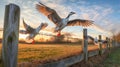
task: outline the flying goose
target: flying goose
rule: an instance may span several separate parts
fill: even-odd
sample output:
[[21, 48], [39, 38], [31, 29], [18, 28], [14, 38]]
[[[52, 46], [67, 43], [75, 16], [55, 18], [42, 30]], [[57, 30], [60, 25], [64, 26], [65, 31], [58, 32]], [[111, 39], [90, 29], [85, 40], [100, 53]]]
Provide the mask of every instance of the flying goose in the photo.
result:
[[69, 26], [82, 26], [86, 27], [92, 25], [93, 23], [92, 24], [93, 21], [92, 20], [88, 20], [80, 19], [69, 20], [69, 17], [74, 14], [76, 13], [74, 12], [70, 12], [66, 18], [61, 18], [54, 9], [52, 9], [48, 7], [40, 2], [38, 3], [40, 4], [36, 4], [36, 9], [41, 13], [48, 17], [48, 19], [52, 21], [56, 26], [54, 30], [54, 32], [58, 32], [58, 34], [59, 36], [61, 31], [64, 27]]
[[88, 35], [88, 37], [87, 35], [88, 39], [93, 40], [91, 41], [95, 44], [93, 45], [98, 45], [98, 41], [97, 37], [93, 38], [93, 37]]
[[101, 41], [96, 38], [98, 37], [93, 38], [93, 37], [89, 35], [87, 36], [89, 40], [90, 39], [93, 41], [94, 45], [98, 45], [100, 41], [102, 44], [104, 43], [108, 43], [107, 42], [106, 40], [101, 40]]
[[34, 38], [38, 33], [39, 35], [39, 31], [47, 27], [49, 25], [46, 23], [41, 23], [37, 28], [33, 28], [27, 24], [25, 22], [23, 18], [23, 25], [26, 30], [20, 30], [20, 33], [23, 34], [28, 34], [30, 35], [26, 37], [26, 42], [30, 43], [33, 42], [34, 42]]

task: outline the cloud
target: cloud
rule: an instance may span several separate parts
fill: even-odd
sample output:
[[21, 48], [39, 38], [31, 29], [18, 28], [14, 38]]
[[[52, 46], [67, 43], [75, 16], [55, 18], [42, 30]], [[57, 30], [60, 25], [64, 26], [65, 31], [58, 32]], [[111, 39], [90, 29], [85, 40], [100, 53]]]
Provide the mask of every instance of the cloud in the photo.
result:
[[[110, 7], [103, 7], [99, 5], [95, 5], [87, 6], [81, 4], [89, 4], [88, 2], [84, 1], [79, 1], [78, 3], [74, 3], [74, 0], [70, 0], [70, 3], [69, 4], [63, 3], [67, 1], [65, 0], [63, 1], [59, 0], [55, 1], [51, 0], [41, 0], [40, 2], [41, 2], [51, 8], [55, 10], [56, 10], [56, 11], [60, 16], [60, 17], [64, 18], [65, 17], [69, 14], [70, 11], [75, 11], [77, 14], [70, 17], [70, 19], [80, 18], [81, 19], [89, 19], [95, 21], [94, 23], [97, 25], [98, 25], [104, 29], [99, 29], [99, 31], [104, 32], [102, 31], [109, 30], [111, 26], [112, 27], [113, 27], [111, 23], [109, 22], [111, 21], [106, 20], [109, 14], [113, 13], [115, 11]], [[27, 6], [22, 7], [26, 10], [23, 11], [23, 16], [27, 18], [29, 21], [29, 22], [31, 21], [31, 25], [34, 25], [33, 21], [34, 22], [35, 22], [37, 25], [39, 20], [39, 22], [43, 21], [47, 22], [46, 21], [50, 24], [51, 24], [51, 21], [46, 17], [40, 13], [36, 11], [38, 10], [35, 9], [35, 5], [35, 4], [39, 2], [39, 1], [34, 1], [32, 5], [33, 7], [34, 5], [34, 7], [30, 8], [32, 7], [25, 5]], [[34, 20], [31, 20], [31, 18], [34, 17]], [[28, 4], [32, 3], [31, 2], [30, 0]], [[97, 26], [96, 29], [98, 30]], [[106, 25], [110, 24], [109, 25], [109, 26]], [[52, 26], [54, 25], [53, 23]], [[79, 5], [80, 4], [82, 5]]]
[[[98, 25], [103, 28], [103, 31], [100, 32], [106, 31], [109, 31], [107, 30], [111, 28], [110, 25], [114, 24], [110, 22], [112, 21], [108, 19], [109, 15], [113, 13], [114, 11], [110, 6], [108, 9], [108, 7], [94, 6], [96, 5], [88, 7], [85, 8], [84, 6], [80, 8], [80, 9], [82, 13], [81, 14], [84, 19], [91, 19], [96, 22], [93, 22], [97, 25]], [[97, 27], [96, 29], [98, 29]], [[100, 29], [98, 30], [100, 31]], [[109, 26], [108, 27], [108, 25], [109, 25]], [[101, 28], [101, 30], [102, 30], [102, 29]]]
[[90, 17], [87, 13], [83, 13], [82, 15], [84, 19], [90, 19]]
[[[25, 18], [25, 21], [30, 25], [34, 27], [36, 27], [42, 22], [47, 22], [51, 27], [55, 26], [47, 17], [37, 11], [35, 7], [35, 4], [39, 2], [39, 1], [51, 8], [55, 10], [56, 10], [56, 11], [60, 16], [62, 18], [66, 17], [69, 13], [69, 12], [73, 11], [77, 13], [76, 14], [70, 17], [70, 20], [78, 18], [79, 19], [87, 19], [95, 21], [94, 24], [95, 24], [103, 28], [104, 29], [99, 29], [99, 31], [97, 27], [96, 26], [96, 31], [103, 32], [107, 30], [108, 31], [114, 29], [116, 29], [113, 31], [117, 30], [115, 31], [118, 32], [120, 30], [118, 29], [120, 25], [117, 23], [113, 23], [112, 19], [108, 17], [115, 12], [114, 9], [113, 10], [111, 6], [104, 6], [104, 7], [100, 5], [90, 5], [90, 2], [89, 2], [85, 0], [77, 0], [77, 3], [76, 0], [56, 0], [58, 1], [50, 0], [35, 0], [37, 1], [31, 0], [26, 1], [20, 0], [7, 0], [4, 2], [8, 3], [12, 2], [19, 5], [21, 9], [21, 27], [22, 25], [22, 18]], [[79, 28], [73, 27], [77, 29], [81, 28], [80, 26]], [[68, 32], [68, 29], [67, 29], [63, 30], [63, 31], [67, 30]], [[74, 28], [73, 30], [75, 30]]]
[[112, 13], [113, 11], [113, 9], [111, 8], [106, 8], [108, 9], [104, 8], [102, 15], [105, 16]]
[[110, 20], [106, 19], [104, 21], [103, 19], [104, 25], [102, 26], [103, 30], [104, 28], [106, 32], [107, 31], [112, 34], [113, 32], [115, 34], [120, 33], [120, 28], [119, 30], [120, 25], [119, 21], [115, 21], [117, 22], [113, 21], [113, 19], [108, 19]]
[[119, 22], [117, 23], [112, 23], [108, 25], [110, 27], [108, 29], [110, 32], [115, 34], [120, 33], [120, 28], [119, 30], [120, 26], [120, 23]]
[[0, 28], [4, 28], [3, 27], [4, 20], [0, 19]]
[[118, 10], [119, 15], [120, 14], [120, 10]]
[[66, 17], [70, 11], [69, 10], [68, 11], [69, 7], [66, 7], [61, 3], [65, 1], [59, 0], [55, 1], [47, 0], [42, 0], [42, 3], [49, 7], [53, 9], [57, 12], [60, 17]]

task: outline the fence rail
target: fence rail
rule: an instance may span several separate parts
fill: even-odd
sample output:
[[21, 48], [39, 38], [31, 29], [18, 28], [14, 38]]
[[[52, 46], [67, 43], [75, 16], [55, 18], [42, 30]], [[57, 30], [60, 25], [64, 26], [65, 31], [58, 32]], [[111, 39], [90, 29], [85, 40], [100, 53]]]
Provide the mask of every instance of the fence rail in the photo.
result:
[[[20, 14], [20, 10], [19, 6], [18, 6], [14, 4], [8, 4], [10, 5], [6, 5], [5, 15], [4, 26], [3, 36], [2, 57], [3, 66], [6, 67], [17, 67], [17, 62], [18, 46], [19, 30], [19, 22]], [[107, 45], [107, 47], [105, 48], [102, 47], [102, 42], [101, 44], [102, 37], [103, 36], [99, 35], [99, 41], [100, 39], [99, 48], [98, 50], [88, 51], [88, 42], [87, 33], [87, 29], [83, 29], [83, 45], [82, 49], [83, 47], [83, 52], [81, 54], [77, 55], [67, 58], [54, 62], [43, 64], [39, 64], [35, 65], [34, 63], [27, 63], [29, 62], [18, 64], [18, 67], [66, 67], [81, 61], [83, 60], [86, 61], [88, 60], [88, 57], [93, 57], [91, 56], [99, 55], [103, 54], [106, 50], [106, 49], [110, 48], [109, 49], [113, 46], [115, 47], [118, 46], [116, 47], [120, 46], [120, 45], [118, 45], [115, 41], [114, 45], [112, 42], [113, 45], [110, 45], [110, 39], [108, 38], [106, 38], [108, 42]]]
[[[37, 64], [37, 65], [33, 63], [27, 63], [29, 62], [18, 64], [18, 67], [67, 67], [76, 63], [80, 62], [84, 60], [85, 61], [86, 61], [89, 59], [86, 60], [86, 58], [93, 57], [93, 56], [98, 55], [102, 55], [102, 54], [106, 52], [104, 51], [111, 49], [109, 48], [113, 48], [111, 45], [110, 47], [110, 42], [107, 42], [107, 44], [103, 44], [100, 42], [98, 46], [98, 49], [88, 51], [88, 49], [86, 50], [79, 54], [68, 58], [62, 59], [58, 61], [48, 63], [42, 64]], [[120, 45], [118, 43], [111, 43], [112, 46], [114, 44], [115, 46], [114, 47], [120, 47]], [[101, 40], [102, 40], [101, 35], [99, 35], [100, 39]], [[86, 48], [86, 46], [84, 46], [83, 48], [85, 47], [85, 50]], [[87, 57], [86, 56], [85, 52], [86, 54], [87, 52]], [[85, 43], [83, 44], [85, 45]], [[107, 45], [108, 43], [109, 45]]]
[[[42, 64], [37, 64], [37, 65], [33, 63], [27, 62], [23, 63], [19, 63], [18, 66], [19, 67], [67, 67], [76, 63], [80, 62], [84, 60], [84, 54], [82, 51], [82, 53], [68, 58], [62, 59], [58, 61], [48, 63]], [[99, 49], [96, 50], [88, 51], [88, 58], [91, 57], [98, 55], [101, 55], [99, 53]], [[106, 50], [110, 50], [106, 48], [108, 47], [106, 47], [102, 49], [101, 54], [104, 54]], [[117, 42], [116, 45], [116, 47], [120, 47], [120, 46]], [[111, 46], [111, 48], [112, 48], [112, 47]]]

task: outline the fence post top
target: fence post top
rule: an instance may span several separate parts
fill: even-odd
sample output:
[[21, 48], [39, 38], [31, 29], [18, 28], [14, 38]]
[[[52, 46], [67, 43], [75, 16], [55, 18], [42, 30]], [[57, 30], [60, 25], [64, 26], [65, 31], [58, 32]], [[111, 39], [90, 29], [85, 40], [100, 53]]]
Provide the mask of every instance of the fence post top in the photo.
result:
[[87, 28], [82, 28], [85, 30], [87, 30]]
[[5, 6], [14, 6], [19, 8], [19, 6], [13, 3], [9, 3], [9, 4]]

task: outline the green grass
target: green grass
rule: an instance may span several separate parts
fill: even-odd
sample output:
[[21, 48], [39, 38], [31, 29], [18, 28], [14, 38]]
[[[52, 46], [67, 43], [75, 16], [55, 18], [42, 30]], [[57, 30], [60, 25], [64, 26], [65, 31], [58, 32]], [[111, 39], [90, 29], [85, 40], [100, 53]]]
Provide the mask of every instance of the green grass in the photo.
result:
[[103, 67], [120, 67], [120, 48], [117, 49], [111, 53], [110, 53], [108, 57], [103, 63]]

